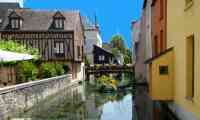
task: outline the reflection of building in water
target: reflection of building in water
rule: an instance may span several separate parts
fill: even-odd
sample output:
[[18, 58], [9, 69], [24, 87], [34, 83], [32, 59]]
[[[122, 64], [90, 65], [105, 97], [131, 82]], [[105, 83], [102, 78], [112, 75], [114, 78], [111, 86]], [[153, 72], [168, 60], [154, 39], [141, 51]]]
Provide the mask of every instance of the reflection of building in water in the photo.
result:
[[96, 94], [92, 94], [88, 96], [87, 95], [87, 100], [85, 104], [86, 104], [87, 118], [93, 119], [98, 118], [100, 118], [101, 112], [102, 111], [100, 107], [99, 109], [96, 103]]
[[85, 91], [85, 85], [80, 85], [78, 86], [77, 86], [73, 88], [72, 87], [71, 93], [73, 97], [73, 105], [76, 110], [73, 112], [76, 114], [74, 119], [79, 120], [91, 119], [93, 120], [94, 119], [100, 118], [101, 112], [102, 111], [98, 108], [96, 97], [97, 97], [95, 93], [89, 93]]
[[73, 119], [80, 120], [85, 120], [86, 116], [86, 108], [85, 103], [86, 99], [85, 98], [85, 94], [84, 85], [79, 85], [77, 86], [72, 88], [71, 95], [72, 93], [72, 100], [73, 98], [72, 102], [73, 106], [75, 109], [75, 111], [70, 111], [73, 112], [74, 116], [73, 114]]

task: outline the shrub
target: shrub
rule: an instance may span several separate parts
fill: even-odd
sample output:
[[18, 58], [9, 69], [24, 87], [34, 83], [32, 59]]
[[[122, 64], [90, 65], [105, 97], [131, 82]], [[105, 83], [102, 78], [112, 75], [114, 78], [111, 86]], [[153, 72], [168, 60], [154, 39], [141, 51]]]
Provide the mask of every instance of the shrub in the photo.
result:
[[21, 62], [19, 65], [19, 72], [20, 70], [19, 75], [19, 81], [17, 82], [27, 82], [32, 80], [36, 80], [37, 79], [38, 71], [37, 67], [30, 61], [24, 61], [26, 62]]
[[117, 86], [118, 84], [116, 80], [114, 80], [111, 78], [107, 76], [104, 75], [98, 78], [97, 79], [97, 86], [99, 89], [110, 88], [110, 86], [113, 90], [117, 90]]
[[70, 67], [67, 65], [63, 65], [63, 68], [66, 75], [70, 70]]
[[57, 70], [56, 72], [55, 65], [54, 64], [48, 63], [43, 63], [41, 66], [41, 77], [44, 78], [48, 78], [56, 76]]
[[65, 72], [63, 66], [63, 64], [56, 63], [55, 66], [56, 71], [56, 75], [63, 75]]

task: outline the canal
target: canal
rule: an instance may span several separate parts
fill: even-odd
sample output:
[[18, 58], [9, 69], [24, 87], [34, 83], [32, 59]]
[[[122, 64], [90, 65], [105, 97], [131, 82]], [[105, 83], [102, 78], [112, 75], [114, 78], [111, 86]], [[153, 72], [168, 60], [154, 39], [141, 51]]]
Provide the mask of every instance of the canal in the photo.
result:
[[25, 113], [17, 113], [13, 118], [13, 120], [17, 118], [17, 119], [38, 120], [137, 120], [136, 117], [136, 113], [134, 109], [134, 100], [133, 91], [129, 89], [130, 90], [126, 90], [119, 92], [113, 92], [101, 93], [97, 91], [96, 91], [94, 86], [87, 82], [85, 82], [73, 86], [62, 91], [59, 94], [51, 96], [46, 100], [39, 103], [29, 110], [24, 112]]

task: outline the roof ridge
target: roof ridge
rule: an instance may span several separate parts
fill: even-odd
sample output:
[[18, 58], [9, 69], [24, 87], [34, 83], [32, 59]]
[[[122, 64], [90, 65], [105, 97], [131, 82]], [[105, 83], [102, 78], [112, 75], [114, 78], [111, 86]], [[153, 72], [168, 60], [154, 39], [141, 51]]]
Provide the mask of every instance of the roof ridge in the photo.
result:
[[25, 9], [21, 8], [25, 11], [28, 10], [26, 11], [40, 12], [57, 12], [58, 11], [63, 12], [67, 12], [72, 13], [72, 12], [76, 13], [80, 13], [80, 10], [66, 10], [52, 9], [31, 9], [29, 8]]

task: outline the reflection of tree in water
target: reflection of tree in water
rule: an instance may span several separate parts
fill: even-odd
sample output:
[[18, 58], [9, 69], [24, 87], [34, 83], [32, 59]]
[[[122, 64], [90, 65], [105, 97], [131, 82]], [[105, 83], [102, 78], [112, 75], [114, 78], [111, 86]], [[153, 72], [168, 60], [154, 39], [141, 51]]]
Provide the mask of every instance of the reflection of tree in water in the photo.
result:
[[117, 102], [121, 101], [124, 97], [125, 96], [130, 93], [129, 91], [117, 92], [106, 93], [102, 93], [97, 91], [95, 91], [95, 86], [90, 85], [88, 84], [89, 87], [86, 88], [86, 97], [92, 95], [90, 94], [94, 94], [95, 96], [95, 101], [96, 107], [99, 107], [105, 104], [106, 103], [111, 101], [112, 102], [116, 101]]

